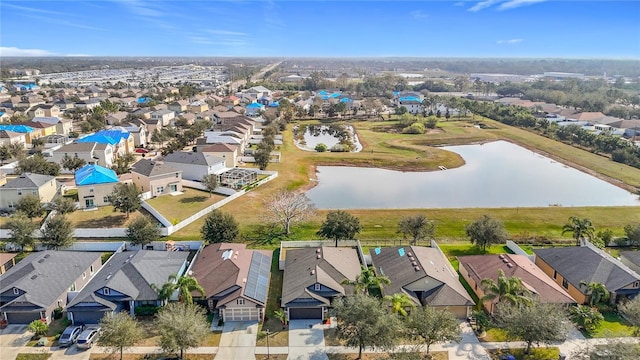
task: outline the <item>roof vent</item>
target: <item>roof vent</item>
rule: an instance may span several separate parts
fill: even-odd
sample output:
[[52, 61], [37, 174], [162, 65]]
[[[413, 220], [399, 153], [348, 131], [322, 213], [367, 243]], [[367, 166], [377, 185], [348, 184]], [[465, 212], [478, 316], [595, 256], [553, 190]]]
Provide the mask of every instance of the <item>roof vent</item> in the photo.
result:
[[415, 271], [420, 271], [420, 267], [418, 266], [416, 266], [414, 267]]
[[381, 248], [379, 247], [377, 247], [374, 249], [374, 253], [377, 255], [379, 255], [381, 252]]
[[418, 265], [417, 262], [413, 261], [411, 264], [414, 266], [417, 266]]
[[315, 269], [313, 270], [311, 270], [310, 274], [313, 275], [315, 275]]
[[513, 266], [514, 265], [508, 262], [506, 262], [506, 266], [509, 268], [512, 268]]
[[319, 259], [321, 259], [322, 258], [320, 254], [317, 254], [316, 258]]
[[321, 248], [317, 248], [316, 251], [316, 253], [320, 253], [321, 252]]
[[505, 258], [504, 254], [500, 254], [499, 257], [500, 259], [504, 259]]
[[415, 259], [413, 256], [409, 256], [409, 260], [412, 261], [416, 260]]
[[508, 259], [504, 258], [502, 259], [503, 263], [507, 263], [510, 261]]
[[404, 248], [399, 248], [398, 251], [400, 257], [405, 256], [405, 252]]
[[50, 254], [46, 254], [45, 253], [44, 258], [49, 258], [50, 256]]
[[42, 263], [46, 260], [43, 258], [42, 258], [38, 260], [38, 263]]
[[109, 273], [106, 278], [107, 280], [111, 278], [112, 277], [112, 273]]
[[31, 280], [33, 280], [37, 278], [39, 276], [37, 275], [33, 275], [32, 277], [31, 275]]
[[409, 257], [413, 257], [413, 256], [412, 252], [407, 252], [407, 254]]

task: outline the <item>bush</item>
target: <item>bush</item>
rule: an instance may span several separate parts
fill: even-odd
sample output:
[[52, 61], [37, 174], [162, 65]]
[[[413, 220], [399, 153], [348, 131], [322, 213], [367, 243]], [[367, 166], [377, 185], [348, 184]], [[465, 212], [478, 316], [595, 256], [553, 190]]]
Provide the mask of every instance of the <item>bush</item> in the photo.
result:
[[161, 307], [157, 306], [147, 305], [142, 305], [134, 308], [134, 314], [137, 316], [148, 316], [157, 314]]
[[315, 146], [315, 151], [319, 152], [323, 152], [327, 151], [327, 146], [325, 144], [321, 143], [320, 143]]
[[54, 309], [53, 314], [53, 319], [61, 319], [63, 314], [63, 308], [61, 307], [57, 307], [59, 308]]
[[405, 134], [424, 134], [426, 129], [425, 130], [425, 126], [421, 123], [416, 122], [409, 126], [404, 128], [402, 131]]

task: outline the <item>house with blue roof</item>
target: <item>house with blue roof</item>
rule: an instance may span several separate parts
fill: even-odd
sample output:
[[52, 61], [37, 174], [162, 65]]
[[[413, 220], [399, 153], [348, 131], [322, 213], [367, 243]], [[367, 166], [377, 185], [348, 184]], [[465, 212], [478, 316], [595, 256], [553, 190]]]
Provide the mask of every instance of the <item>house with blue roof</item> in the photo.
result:
[[120, 156], [133, 151], [135, 147], [134, 137], [127, 131], [123, 129], [111, 129], [109, 130], [102, 130], [77, 140], [78, 143], [93, 142], [101, 144], [108, 144], [114, 146], [114, 153]]
[[119, 179], [114, 170], [98, 165], [92, 164], [88, 164], [75, 172], [74, 177], [78, 192], [79, 206], [83, 209], [110, 205], [107, 196], [112, 193], [114, 188], [119, 183]]
[[414, 114], [420, 113], [424, 110], [423, 103], [424, 98], [423, 98], [422, 94], [414, 92], [403, 92], [396, 95], [394, 91], [394, 96], [396, 97], [395, 102], [396, 106], [401, 107], [405, 107], [409, 113]]
[[245, 110], [246, 112], [245, 114], [248, 116], [255, 116], [259, 115], [259, 113], [265, 109], [265, 105], [255, 102], [246, 106]]

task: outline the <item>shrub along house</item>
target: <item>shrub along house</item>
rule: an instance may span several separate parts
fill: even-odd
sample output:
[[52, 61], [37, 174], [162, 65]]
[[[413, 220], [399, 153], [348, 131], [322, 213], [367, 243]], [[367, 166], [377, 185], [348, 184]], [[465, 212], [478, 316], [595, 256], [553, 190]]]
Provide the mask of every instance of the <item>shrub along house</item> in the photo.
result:
[[458, 275], [441, 252], [436, 248], [413, 246], [377, 248], [370, 250], [372, 262], [376, 274], [387, 277], [391, 283], [383, 287], [383, 295], [391, 295], [401, 293], [408, 295], [417, 306], [429, 306], [441, 310], [447, 310], [453, 313], [457, 318], [465, 318], [469, 316], [474, 302], [458, 279]]
[[84, 287], [101, 268], [101, 252], [57, 251], [50, 250], [45, 251], [32, 253], [10, 269], [0, 277], [0, 316], [7, 320], [9, 324], [27, 324], [34, 320], [44, 319], [49, 323], [52, 319], [53, 312], [57, 308], [65, 308], [69, 294], [78, 291]]
[[271, 252], [263, 250], [247, 250], [245, 244], [218, 243], [210, 245], [204, 248], [197, 258], [192, 269], [193, 275], [205, 291], [205, 298], [209, 311], [218, 311], [220, 318], [224, 321], [239, 321], [260, 320], [264, 319], [270, 277], [271, 257]]
[[121, 252], [114, 254], [91, 281], [68, 305], [67, 310], [68, 318], [75, 324], [97, 324], [106, 313], [125, 311], [134, 316], [136, 306], [161, 306], [162, 303], [152, 285], [160, 287], [167, 282], [170, 275], [175, 274], [178, 278], [184, 273], [188, 265], [187, 260], [189, 253], [180, 251], [164, 251], [141, 250]]
[[332, 300], [336, 297], [352, 295], [355, 288], [351, 285], [342, 285], [343, 280], [354, 281], [361, 272], [361, 264], [356, 248], [346, 247], [322, 247], [287, 249], [285, 259], [281, 305], [285, 310], [288, 320], [305, 319], [326, 319], [328, 310], [331, 306]]

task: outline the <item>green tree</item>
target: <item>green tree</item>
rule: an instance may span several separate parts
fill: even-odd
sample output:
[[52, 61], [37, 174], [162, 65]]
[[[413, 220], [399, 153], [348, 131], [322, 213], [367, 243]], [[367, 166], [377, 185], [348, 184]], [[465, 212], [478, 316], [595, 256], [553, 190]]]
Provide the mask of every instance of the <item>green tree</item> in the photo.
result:
[[61, 163], [62, 167], [72, 172], [74, 172], [79, 169], [86, 165], [86, 161], [76, 156], [72, 157], [67, 154], [65, 154], [61, 161]]
[[571, 232], [576, 243], [578, 245], [586, 239], [590, 240], [593, 238], [595, 229], [594, 228], [591, 221], [587, 218], [581, 219], [575, 216], [571, 216], [568, 222], [562, 228], [562, 234], [569, 232]]
[[201, 233], [205, 241], [210, 244], [213, 243], [234, 242], [239, 234], [239, 226], [233, 215], [221, 211], [215, 208], [205, 219], [205, 222], [201, 229]]
[[16, 206], [16, 210], [24, 214], [31, 219], [42, 216], [46, 212], [42, 204], [38, 195], [29, 194], [23, 196], [17, 201]]
[[201, 182], [209, 193], [211, 197], [216, 188], [219, 187], [219, 183], [217, 175], [213, 174], [206, 174], [208, 175], [204, 175], [201, 179]]
[[354, 239], [356, 235], [362, 230], [359, 219], [345, 211], [341, 210], [336, 210], [334, 211], [329, 211], [324, 222], [321, 225], [320, 229], [316, 234], [323, 238], [332, 239], [335, 241], [335, 247], [338, 247], [338, 240], [343, 240]]
[[636, 224], [635, 226], [630, 224], [624, 226], [624, 229], [627, 241], [629, 242], [629, 245], [635, 246], [639, 246], [640, 244], [640, 224]]
[[352, 296], [342, 297], [337, 298], [333, 304], [333, 311], [338, 320], [337, 329], [338, 338], [345, 341], [345, 345], [349, 347], [356, 347], [359, 351], [358, 358], [362, 358], [362, 350], [366, 347], [370, 347], [375, 350], [379, 349], [386, 350], [391, 349], [396, 343], [401, 333], [399, 319], [388, 311], [386, 306], [378, 299], [362, 294], [358, 293]]
[[418, 241], [434, 237], [435, 231], [435, 223], [426, 219], [426, 215], [421, 214], [413, 216], [406, 216], [401, 218], [398, 225], [398, 232], [403, 234], [404, 239], [410, 238], [410, 245], [416, 245]]
[[49, 217], [41, 231], [41, 244], [49, 249], [58, 250], [70, 246], [73, 242], [74, 229], [72, 223], [67, 219], [65, 215], [57, 215]]
[[455, 316], [450, 312], [446, 310], [438, 310], [429, 306], [425, 306], [415, 310], [410, 313], [406, 325], [411, 335], [419, 337], [426, 346], [427, 354], [429, 354], [431, 345], [439, 343], [454, 341], [460, 341], [461, 337], [460, 334], [459, 323]]
[[618, 309], [633, 326], [636, 327], [636, 333], [640, 332], [640, 296], [636, 296], [633, 300], [627, 302], [619, 305]]
[[141, 206], [141, 191], [137, 188], [135, 184], [118, 183], [114, 188], [112, 192], [108, 197], [109, 202], [113, 205], [115, 211], [119, 210], [122, 213], [126, 213], [126, 217], [128, 218], [131, 212], [138, 210]]
[[35, 244], [35, 240], [33, 234], [38, 227], [32, 220], [28, 218], [22, 213], [18, 212], [7, 221], [6, 226], [10, 233], [8, 241], [23, 250], [28, 247], [32, 249]]
[[481, 280], [481, 285], [485, 294], [481, 300], [483, 302], [492, 301], [496, 298], [498, 303], [505, 302], [517, 307], [525, 305], [529, 305], [533, 302], [530, 291], [524, 286], [521, 279], [514, 276], [510, 277], [506, 277], [502, 269], [498, 269], [498, 280], [497, 284], [492, 278], [486, 278]]
[[57, 195], [52, 200], [50, 204], [51, 209], [54, 210], [59, 214], [64, 214], [73, 213], [76, 209], [76, 203], [70, 198]]
[[570, 310], [571, 319], [577, 324], [587, 330], [590, 331], [594, 330], [604, 319], [603, 315], [596, 309], [589, 306], [577, 305]]
[[525, 353], [529, 353], [532, 344], [548, 344], [566, 338], [569, 324], [568, 317], [564, 309], [558, 304], [542, 303], [535, 301], [529, 306], [523, 307], [513, 306], [507, 303], [502, 303], [498, 305], [495, 317], [497, 324], [503, 328], [507, 333], [510, 339], [518, 339], [524, 341], [527, 345]]
[[601, 283], [596, 282], [592, 282], [580, 281], [580, 287], [585, 289], [585, 293], [589, 298], [589, 305], [594, 306], [601, 303], [606, 303], [610, 297], [610, 293], [605, 285]]
[[3, 144], [4, 145], [0, 145], [0, 165], [4, 165], [4, 162], [12, 158], [10, 151], [9, 152], [9, 147]]
[[160, 310], [156, 317], [155, 326], [160, 336], [159, 346], [166, 352], [175, 352], [179, 351], [179, 356], [182, 360], [186, 350], [200, 346], [210, 331], [205, 312], [202, 308], [196, 305], [185, 303], [170, 303]]
[[34, 155], [23, 159], [18, 162], [17, 170], [20, 174], [27, 173], [33, 173], [54, 176], [58, 176], [60, 173], [60, 165], [56, 163], [49, 162], [40, 154], [34, 154]]
[[471, 243], [479, 247], [485, 252], [487, 245], [503, 243], [507, 240], [508, 235], [502, 222], [487, 215], [483, 215], [481, 218], [465, 226], [466, 235], [469, 236]]
[[41, 149], [45, 144], [45, 139], [41, 137], [37, 138], [35, 138], [31, 139], [31, 144], [33, 149]]
[[323, 143], [320, 143], [316, 145], [314, 149], [315, 149], [316, 152], [326, 152], [327, 150], [327, 145]]
[[257, 145], [256, 149], [253, 153], [253, 156], [257, 165], [258, 165], [260, 170], [265, 170], [270, 162], [271, 153], [274, 149], [274, 145], [267, 140], [270, 137], [265, 136], [261, 142]]
[[190, 276], [183, 276], [178, 279], [176, 284], [178, 289], [180, 290], [180, 301], [190, 304], [193, 304], [192, 292], [196, 292], [200, 293], [201, 298], [205, 295], [205, 290], [198, 282], [194, 277]]
[[174, 274], [171, 274], [166, 282], [159, 286], [156, 284], [151, 284], [151, 288], [158, 294], [158, 298], [162, 303], [163, 305], [167, 303], [171, 298], [177, 289], [176, 278], [178, 277]]
[[383, 285], [387, 285], [390, 284], [390, 280], [385, 276], [376, 276], [372, 268], [361, 265], [361, 273], [357, 276], [355, 280], [344, 279], [341, 284], [347, 285], [351, 285], [355, 287], [355, 293], [361, 293], [368, 294], [371, 289], [381, 289]]
[[134, 346], [141, 341], [144, 335], [144, 330], [141, 324], [135, 318], [124, 312], [118, 312], [110, 315], [104, 316], [100, 322], [101, 331], [100, 338], [100, 345], [105, 347], [112, 353], [120, 353], [120, 360], [123, 360], [123, 350]]
[[28, 330], [32, 332], [38, 337], [46, 335], [49, 329], [49, 328], [48, 324], [40, 319], [36, 319], [38, 320], [33, 320], [28, 326]]
[[144, 246], [159, 239], [161, 235], [160, 228], [146, 216], [140, 216], [131, 221], [127, 227], [126, 234], [127, 239], [130, 241], [131, 245], [137, 245]]
[[305, 194], [304, 192], [293, 192], [285, 189], [275, 193], [263, 201], [265, 208], [264, 216], [267, 221], [282, 227], [286, 235], [290, 235], [290, 229], [293, 224], [304, 221], [315, 215], [315, 208], [313, 204]]
[[384, 296], [384, 300], [390, 305], [392, 313], [405, 317], [408, 315], [407, 308], [411, 308], [411, 309], [415, 308], [415, 303], [407, 294], [403, 293], [394, 293], [396, 294]]

